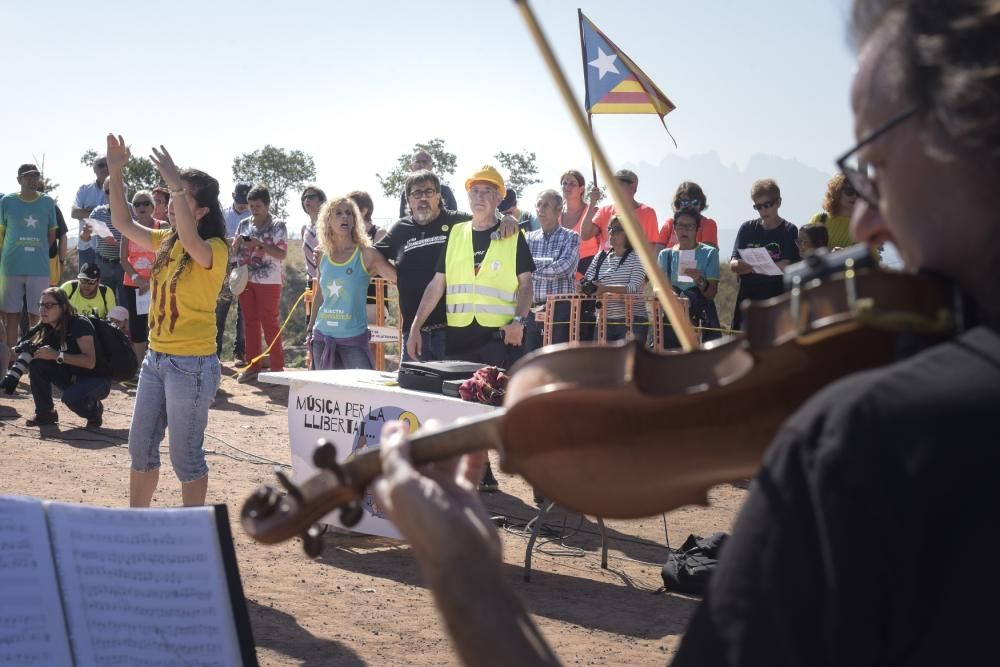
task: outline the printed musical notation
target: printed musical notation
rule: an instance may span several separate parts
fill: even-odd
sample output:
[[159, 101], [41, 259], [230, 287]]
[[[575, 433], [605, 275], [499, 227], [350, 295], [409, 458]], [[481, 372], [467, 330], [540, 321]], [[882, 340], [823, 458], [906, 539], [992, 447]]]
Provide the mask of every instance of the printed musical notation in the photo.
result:
[[0, 497], [0, 634], [0, 665], [181, 665], [238, 665], [242, 662], [213, 507], [160, 510], [112, 509], [49, 503], [30, 498]]

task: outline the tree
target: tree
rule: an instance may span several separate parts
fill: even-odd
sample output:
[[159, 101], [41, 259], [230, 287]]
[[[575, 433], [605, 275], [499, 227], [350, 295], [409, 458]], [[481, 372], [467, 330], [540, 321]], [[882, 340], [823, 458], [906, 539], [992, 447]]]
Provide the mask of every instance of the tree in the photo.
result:
[[400, 196], [403, 191], [406, 179], [410, 173], [410, 167], [413, 154], [419, 151], [425, 151], [432, 156], [434, 163], [434, 172], [443, 180], [455, 172], [457, 160], [456, 155], [445, 150], [443, 139], [435, 138], [427, 142], [415, 144], [410, 151], [399, 156], [395, 167], [384, 177], [380, 174], [376, 174], [385, 196], [391, 198]]
[[266, 185], [270, 192], [272, 209], [279, 217], [286, 218], [287, 193], [289, 189], [301, 189], [308, 183], [314, 180], [316, 176], [314, 158], [301, 150], [287, 150], [267, 144], [261, 149], [237, 156], [233, 161], [232, 171], [234, 179], [238, 182], [247, 182]]
[[56, 199], [53, 192], [61, 186], [59, 184], [55, 183], [46, 175], [45, 162], [45, 154], [40, 161], [33, 153], [32, 157], [33, 161], [38, 165], [41, 173], [41, 181], [39, 185], [39, 191], [50, 196], [54, 199]]
[[519, 197], [523, 195], [526, 187], [533, 184], [541, 182], [536, 176], [538, 172], [536, 165], [536, 152], [509, 153], [501, 151], [494, 156], [500, 164], [509, 174], [506, 180], [506, 186], [515, 190]]
[[[146, 157], [131, 155], [123, 170], [123, 178], [126, 188], [126, 195], [129, 200], [138, 190], [151, 190], [155, 187], [166, 186], [154, 164]], [[91, 149], [86, 151], [80, 158], [81, 163], [91, 168], [99, 156], [97, 151]]]

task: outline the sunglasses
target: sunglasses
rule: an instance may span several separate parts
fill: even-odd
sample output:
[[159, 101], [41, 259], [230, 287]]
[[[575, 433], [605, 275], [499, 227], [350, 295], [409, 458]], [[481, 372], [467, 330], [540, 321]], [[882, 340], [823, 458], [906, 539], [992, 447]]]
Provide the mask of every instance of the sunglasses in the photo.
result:
[[98, 279], [81, 278], [79, 281], [82, 284], [89, 285], [93, 285], [98, 283]]
[[768, 210], [772, 208], [777, 204], [777, 200], [772, 200], [761, 203], [753, 205], [753, 209], [757, 211]]
[[315, 200], [321, 199], [321, 195], [317, 193], [310, 193], [302, 196], [302, 201], [312, 200], [317, 199]]
[[701, 204], [699, 199], [679, 199], [676, 204], [678, 208], [697, 207]]
[[634, 182], [632, 180], [623, 178], [619, 178], [615, 180], [617, 180], [621, 183], [627, 185], [633, 185]]
[[624, 232], [624, 229], [621, 227], [610, 227], [608, 231], [609, 235], [612, 234]]
[[846, 184], [843, 189], [843, 194], [849, 197], [856, 197], [858, 194], [856, 190], [850, 184]]

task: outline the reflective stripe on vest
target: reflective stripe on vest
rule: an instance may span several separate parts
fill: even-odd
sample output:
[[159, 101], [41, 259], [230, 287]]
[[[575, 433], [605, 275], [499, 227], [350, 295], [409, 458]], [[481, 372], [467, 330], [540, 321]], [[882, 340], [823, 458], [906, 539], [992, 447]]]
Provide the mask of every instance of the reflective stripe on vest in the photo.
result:
[[516, 271], [517, 234], [502, 240], [492, 239], [477, 274], [474, 267], [474, 253], [471, 221], [453, 226], [446, 249], [446, 304], [447, 324], [452, 327], [469, 326], [474, 320], [484, 327], [501, 327], [509, 323], [515, 314], [518, 283]]

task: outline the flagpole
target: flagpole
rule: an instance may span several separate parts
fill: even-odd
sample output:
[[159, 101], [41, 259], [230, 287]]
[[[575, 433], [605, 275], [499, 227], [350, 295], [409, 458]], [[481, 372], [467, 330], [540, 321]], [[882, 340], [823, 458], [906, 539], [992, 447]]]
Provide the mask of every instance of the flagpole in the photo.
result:
[[[580, 33], [581, 55], [584, 75], [585, 93], [585, 108], [589, 105], [589, 86], [587, 82], [587, 65], [583, 24], [584, 17], [582, 13], [582, 9], [578, 7], [578, 24]], [[596, 167], [593, 155], [591, 151], [591, 158], [592, 174], [593, 178], [592, 183], [595, 188], [597, 185], [597, 178]], [[587, 120], [591, 135], [593, 134], [592, 115], [587, 107]]]
[[577, 107], [572, 91], [538, 22], [526, 0], [514, 0], [553, 77], [574, 121], [588, 146], [613, 198], [616, 210], [630, 241], [654, 287], [654, 292], [665, 312], [684, 350], [691, 351], [699, 347], [692, 324], [656, 262], [651, 245], [635, 219], [631, 204], [625, 197], [594, 135]]

